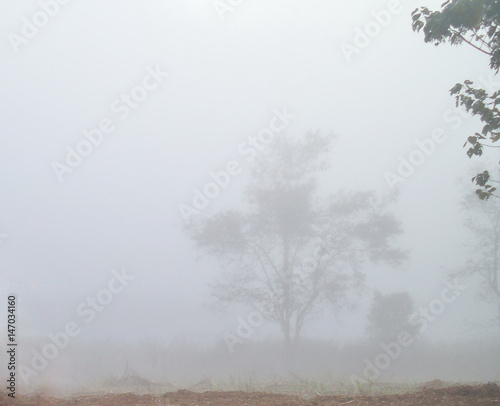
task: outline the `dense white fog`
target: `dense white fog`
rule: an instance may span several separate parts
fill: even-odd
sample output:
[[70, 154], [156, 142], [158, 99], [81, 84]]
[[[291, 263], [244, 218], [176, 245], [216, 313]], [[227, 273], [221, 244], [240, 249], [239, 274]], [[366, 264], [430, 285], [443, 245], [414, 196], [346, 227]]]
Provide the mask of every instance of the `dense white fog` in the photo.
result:
[[0, 104], [0, 318], [1, 376], [8, 376], [7, 297], [16, 296], [17, 390], [30, 393], [40, 387], [67, 391], [91, 390], [125, 376], [134, 376], [161, 385], [161, 390], [186, 387], [207, 379], [229, 386], [240, 378], [271, 382], [296, 376], [330, 382], [352, 382], [352, 375], [383, 382], [421, 382], [434, 379], [471, 382], [500, 380], [499, 346], [500, 308], [498, 273], [485, 271], [497, 253], [489, 243], [498, 236], [499, 199], [478, 200], [471, 178], [487, 167], [498, 172], [498, 149], [469, 159], [463, 144], [483, 126], [479, 119], [456, 107], [450, 88], [468, 79], [492, 93], [500, 89], [500, 82], [486, 55], [469, 46], [432, 45], [412, 29], [411, 11], [420, 6], [439, 9], [443, 1], [313, 0], [232, 1], [192, 0], [40, 1], [0, 2], [2, 72]]

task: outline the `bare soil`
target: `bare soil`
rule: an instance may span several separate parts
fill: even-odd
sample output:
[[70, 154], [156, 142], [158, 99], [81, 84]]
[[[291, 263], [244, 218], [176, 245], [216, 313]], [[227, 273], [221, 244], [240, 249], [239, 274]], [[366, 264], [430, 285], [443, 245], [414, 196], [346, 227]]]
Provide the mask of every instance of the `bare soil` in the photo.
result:
[[184, 390], [166, 393], [162, 396], [138, 395], [130, 393], [122, 394], [112, 394], [74, 397], [69, 399], [59, 399], [46, 396], [16, 396], [16, 400], [8, 397], [6, 392], [0, 393], [0, 406], [14, 405], [31, 406], [149, 406], [157, 405], [172, 406], [250, 406], [335, 406], [340, 405], [359, 406], [363, 405], [386, 406], [402, 405], [407, 406], [421, 405], [436, 406], [440, 405], [459, 406], [465, 405], [500, 406], [500, 387], [493, 383], [483, 385], [473, 386], [463, 385], [445, 388], [437, 388], [427, 387], [411, 393], [393, 395], [373, 396], [318, 396], [308, 399], [293, 395], [275, 394], [259, 392], [237, 392], [209, 391], [201, 393]]

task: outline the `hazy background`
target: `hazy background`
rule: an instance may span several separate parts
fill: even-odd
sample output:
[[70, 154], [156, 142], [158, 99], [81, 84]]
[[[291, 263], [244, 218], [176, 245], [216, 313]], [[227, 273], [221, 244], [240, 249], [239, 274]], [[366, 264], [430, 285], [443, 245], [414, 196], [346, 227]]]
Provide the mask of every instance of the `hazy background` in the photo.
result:
[[[18, 295], [18, 336], [27, 342], [20, 350], [29, 360], [29, 349], [76, 318], [76, 306], [108, 285], [112, 269], [124, 269], [136, 277], [93, 322], [82, 326], [82, 333], [72, 342], [72, 349], [99, 341], [135, 345], [145, 339], [166, 346], [179, 341], [202, 345], [220, 344], [224, 331], [235, 331], [238, 316], [247, 317], [248, 308], [218, 313], [205, 306], [210, 300], [209, 282], [219, 273], [219, 264], [200, 256], [182, 231], [181, 203], [191, 204], [194, 188], [201, 188], [210, 180], [209, 172], [223, 169], [229, 160], [245, 161], [237, 151], [238, 144], [268, 125], [275, 109], [287, 108], [295, 117], [285, 131], [296, 138], [312, 131], [337, 134], [329, 173], [320, 182], [329, 189], [374, 189], [381, 193], [391, 193], [383, 174], [388, 171], [396, 173], [400, 155], [407, 158], [418, 140], [430, 137], [434, 129], [443, 128], [449, 138], [400, 186], [397, 213], [403, 224], [402, 246], [410, 251], [410, 261], [401, 269], [372, 268], [367, 273], [366, 286], [383, 292], [408, 291], [419, 305], [426, 305], [441, 292], [447, 272], [466, 258], [464, 229], [459, 204], [465, 193], [473, 189], [469, 181], [471, 164], [462, 147], [466, 137], [478, 129], [476, 119], [468, 119], [456, 130], [442, 116], [455, 105], [448, 91], [458, 81], [490, 77], [487, 58], [468, 47], [433, 46], [411, 31], [411, 11], [418, 6], [439, 7], [443, 0], [402, 1], [402, 12], [348, 64], [340, 48], [342, 42], [352, 43], [357, 28], [374, 19], [370, 13], [387, 7], [388, 1], [295, 0], [245, 1], [220, 20], [210, 0], [71, 1], [15, 54], [7, 37], [10, 32], [20, 33], [23, 17], [31, 18], [39, 8], [37, 1], [19, 2], [7, 1], [0, 3], [1, 53], [0, 140], [0, 232], [7, 235], [0, 244], [0, 293]], [[498, 339], [498, 329], [469, 329], [466, 322], [491, 316], [491, 308], [476, 300], [473, 285], [425, 332], [424, 339], [434, 343], [473, 342], [477, 337]], [[367, 292], [356, 311], [331, 316], [304, 331], [305, 337], [332, 340], [341, 345], [363, 340], [371, 295]], [[73, 148], [83, 138], [81, 130], [95, 128], [103, 118], [112, 118], [117, 128], [61, 183], [50, 166], [55, 161], [64, 162], [67, 145]], [[141, 82], [148, 67], [158, 65], [170, 75], [122, 122], [109, 105]], [[249, 174], [248, 167], [201, 213], [207, 215], [220, 208], [237, 206]], [[280, 337], [276, 327], [265, 325], [257, 330], [251, 341]], [[114, 365], [109, 361], [110, 373], [123, 370], [123, 357]], [[477, 379], [498, 379], [497, 370]], [[192, 375], [201, 373], [194, 364]]]

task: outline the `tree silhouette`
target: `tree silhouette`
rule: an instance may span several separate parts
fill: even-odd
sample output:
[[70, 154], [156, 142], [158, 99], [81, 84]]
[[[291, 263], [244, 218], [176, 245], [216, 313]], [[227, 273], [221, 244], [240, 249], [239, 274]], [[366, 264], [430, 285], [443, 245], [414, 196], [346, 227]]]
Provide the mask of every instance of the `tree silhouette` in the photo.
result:
[[279, 325], [287, 348], [294, 348], [307, 322], [322, 313], [328, 304], [336, 308], [349, 304], [349, 291], [360, 286], [363, 280], [361, 265], [366, 261], [383, 262], [398, 265], [406, 255], [393, 246], [393, 239], [401, 233], [400, 224], [389, 211], [390, 199], [378, 199], [373, 192], [339, 192], [322, 197], [317, 186], [318, 174], [328, 168], [327, 155], [331, 147], [333, 138], [312, 134], [301, 140], [295, 141], [280, 135], [255, 162], [252, 172], [252, 177], [240, 209], [223, 211], [207, 218], [197, 218], [185, 227], [199, 249], [219, 259], [224, 266], [224, 272], [212, 286], [214, 295], [224, 303], [236, 302], [259, 306], [265, 319]]
[[405, 331], [414, 336], [418, 333], [418, 328], [409, 324], [408, 319], [413, 312], [415, 304], [407, 292], [401, 293], [395, 293], [384, 295], [379, 292], [375, 292], [375, 294], [368, 318], [368, 332], [371, 340], [378, 344], [383, 341], [396, 340], [398, 336], [401, 332]]
[[497, 315], [487, 324], [490, 326], [500, 326], [500, 203], [496, 198], [486, 202], [481, 202], [468, 196], [464, 199], [463, 208], [467, 215], [465, 221], [465, 225], [470, 232], [470, 240], [469, 246], [472, 253], [470, 258], [463, 268], [452, 274], [460, 277], [478, 275], [481, 284], [478, 293], [479, 298], [485, 302], [494, 305], [497, 309]]

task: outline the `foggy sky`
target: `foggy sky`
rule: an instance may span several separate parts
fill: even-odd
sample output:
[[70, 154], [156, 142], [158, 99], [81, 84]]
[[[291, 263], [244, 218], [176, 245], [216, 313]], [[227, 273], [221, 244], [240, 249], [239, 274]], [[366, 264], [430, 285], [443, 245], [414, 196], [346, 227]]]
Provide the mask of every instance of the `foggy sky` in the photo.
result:
[[[397, 171], [399, 156], [407, 157], [415, 148], [415, 140], [429, 139], [436, 128], [443, 128], [448, 139], [400, 186], [396, 210], [403, 224], [402, 246], [410, 251], [410, 261], [404, 269], [374, 268], [367, 273], [367, 286], [384, 292], [409, 291], [419, 304], [425, 304], [440, 292], [448, 270], [465, 258], [463, 246], [466, 235], [458, 205], [469, 185], [471, 163], [462, 148], [465, 138], [479, 128], [476, 119], [466, 119], [456, 128], [442, 117], [455, 105], [448, 91], [456, 82], [490, 76], [487, 58], [467, 47], [433, 46], [411, 31], [411, 11], [418, 6], [438, 7], [442, 1], [402, 2], [403, 11], [348, 64], [341, 51], [342, 42], [352, 43], [357, 29], [373, 20], [372, 12], [388, 7], [386, 1], [267, 0], [244, 1], [221, 21], [210, 0], [72, 1], [61, 9], [36, 36], [14, 52], [7, 34], [20, 32], [23, 17], [31, 18], [39, 8], [37, 1], [0, 3], [2, 71], [0, 105], [0, 191], [0, 233], [8, 234], [0, 245], [0, 292], [19, 295], [19, 334], [40, 337], [74, 319], [77, 306], [106, 286], [113, 270], [124, 269], [135, 278], [79, 337], [83, 340], [99, 337], [123, 340], [153, 337], [168, 340], [181, 336], [218, 340], [223, 330], [233, 328], [238, 310], [222, 316], [203, 307], [210, 300], [207, 285], [220, 270], [216, 262], [200, 256], [183, 233], [179, 204], [192, 204], [193, 190], [210, 182], [209, 172], [222, 170], [231, 159], [242, 163], [242, 171], [201, 214], [207, 215], [220, 208], [237, 206], [250, 172], [237, 146], [267, 126], [275, 111], [285, 108], [295, 116], [284, 132], [296, 138], [312, 131], [337, 134], [331, 158], [332, 168], [320, 182], [325, 189], [373, 189], [382, 194], [391, 192], [383, 174]], [[83, 138], [82, 131], [96, 128], [102, 119], [112, 119], [117, 128], [59, 183], [51, 163], [64, 162], [67, 146], [74, 148]], [[158, 67], [169, 75], [123, 121], [112, 107], [113, 102], [142, 82], [149, 70]], [[461, 331], [461, 320], [479, 313], [482, 308], [469, 291], [427, 334], [442, 339], [448, 331]], [[363, 334], [367, 297], [359, 311], [327, 319], [317, 331], [318, 336], [357, 337]]]

